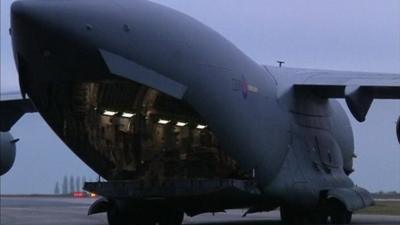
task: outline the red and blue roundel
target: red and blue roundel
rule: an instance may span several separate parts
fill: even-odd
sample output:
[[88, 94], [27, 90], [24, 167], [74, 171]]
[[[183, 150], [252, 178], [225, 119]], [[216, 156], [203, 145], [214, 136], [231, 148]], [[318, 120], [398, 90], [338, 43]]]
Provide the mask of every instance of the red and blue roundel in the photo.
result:
[[244, 78], [246, 77], [242, 77], [242, 88], [241, 88], [242, 90], [242, 94], [245, 99], [247, 98], [249, 92], [248, 83], [246, 79]]

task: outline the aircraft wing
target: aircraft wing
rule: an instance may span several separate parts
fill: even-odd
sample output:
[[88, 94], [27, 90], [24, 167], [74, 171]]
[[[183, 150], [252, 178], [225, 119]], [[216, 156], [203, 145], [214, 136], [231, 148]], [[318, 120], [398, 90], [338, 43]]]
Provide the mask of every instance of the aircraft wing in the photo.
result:
[[293, 86], [296, 91], [310, 91], [323, 98], [344, 98], [351, 112], [356, 119], [361, 122], [365, 121], [365, 118], [374, 99], [400, 99], [400, 74], [372, 73], [323, 70], [301, 69], [289, 68], [267, 67], [269, 71], [277, 76], [286, 76], [286, 79], [293, 79]]
[[5, 93], [0, 95], [0, 131], [5, 132], [9, 131], [14, 124], [26, 113], [30, 113], [37, 112], [36, 108], [33, 104], [30, 99], [21, 99], [17, 92], [11, 92], [9, 93]]

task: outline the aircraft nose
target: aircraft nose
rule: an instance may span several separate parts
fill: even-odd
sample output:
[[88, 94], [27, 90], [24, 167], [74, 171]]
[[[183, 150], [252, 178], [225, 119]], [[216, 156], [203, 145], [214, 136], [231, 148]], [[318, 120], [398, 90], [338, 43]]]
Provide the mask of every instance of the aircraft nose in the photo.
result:
[[32, 1], [20, 0], [13, 2], [11, 6], [11, 13], [12, 17], [23, 16], [29, 15], [30, 10], [28, 9], [32, 8]]
[[32, 0], [18, 0], [12, 3], [10, 11], [11, 17], [11, 26], [10, 33], [12, 40], [14, 55], [17, 66], [19, 66], [20, 57], [24, 57], [26, 59], [34, 59], [38, 57], [38, 52], [48, 41], [48, 37], [50, 32], [48, 24], [49, 18], [46, 3], [52, 1]]
[[16, 0], [11, 7], [11, 33], [14, 56], [19, 73], [21, 86], [30, 84], [39, 80], [46, 82], [53, 81], [81, 79], [83, 77], [90, 79], [94, 79], [90, 76], [96, 77], [107, 72], [104, 63], [100, 57], [97, 48], [93, 48], [89, 43], [96, 36], [92, 30], [88, 30], [86, 25], [92, 20], [86, 16], [85, 12], [93, 5], [101, 0], [91, 1], [55, 0]]
[[12, 3], [11, 10], [12, 32], [18, 35], [25, 34], [32, 31], [32, 29], [36, 29], [40, 25], [44, 24], [46, 20], [46, 15], [45, 4], [41, 1], [19, 0]]
[[13, 19], [22, 19], [31, 20], [38, 16], [34, 14], [36, 13], [35, 12], [39, 6], [39, 3], [36, 1], [23, 0], [19, 0], [14, 2], [13, 2], [11, 6], [11, 15]]

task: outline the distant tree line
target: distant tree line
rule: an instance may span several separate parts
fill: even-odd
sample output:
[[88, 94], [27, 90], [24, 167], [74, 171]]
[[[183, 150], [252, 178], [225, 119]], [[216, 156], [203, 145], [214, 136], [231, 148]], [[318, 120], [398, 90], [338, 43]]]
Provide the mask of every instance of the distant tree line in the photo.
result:
[[68, 177], [66, 174], [63, 178], [62, 183], [56, 182], [54, 190], [54, 194], [57, 195], [66, 195], [70, 194], [74, 192], [79, 192], [83, 191], [83, 186], [86, 181], [87, 183], [87, 181], [85, 176], [75, 176], [77, 177], [72, 176], [72, 175]]
[[400, 192], [393, 191], [387, 192], [380, 191], [376, 193], [374, 193], [372, 194], [374, 198], [379, 199], [400, 199]]

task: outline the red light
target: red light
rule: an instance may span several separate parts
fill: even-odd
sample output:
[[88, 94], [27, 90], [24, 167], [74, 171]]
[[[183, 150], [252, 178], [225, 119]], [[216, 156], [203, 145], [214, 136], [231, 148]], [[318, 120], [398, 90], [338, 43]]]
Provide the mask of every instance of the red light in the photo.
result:
[[73, 197], [77, 198], [81, 198], [86, 197], [86, 196], [85, 192], [73, 192]]

